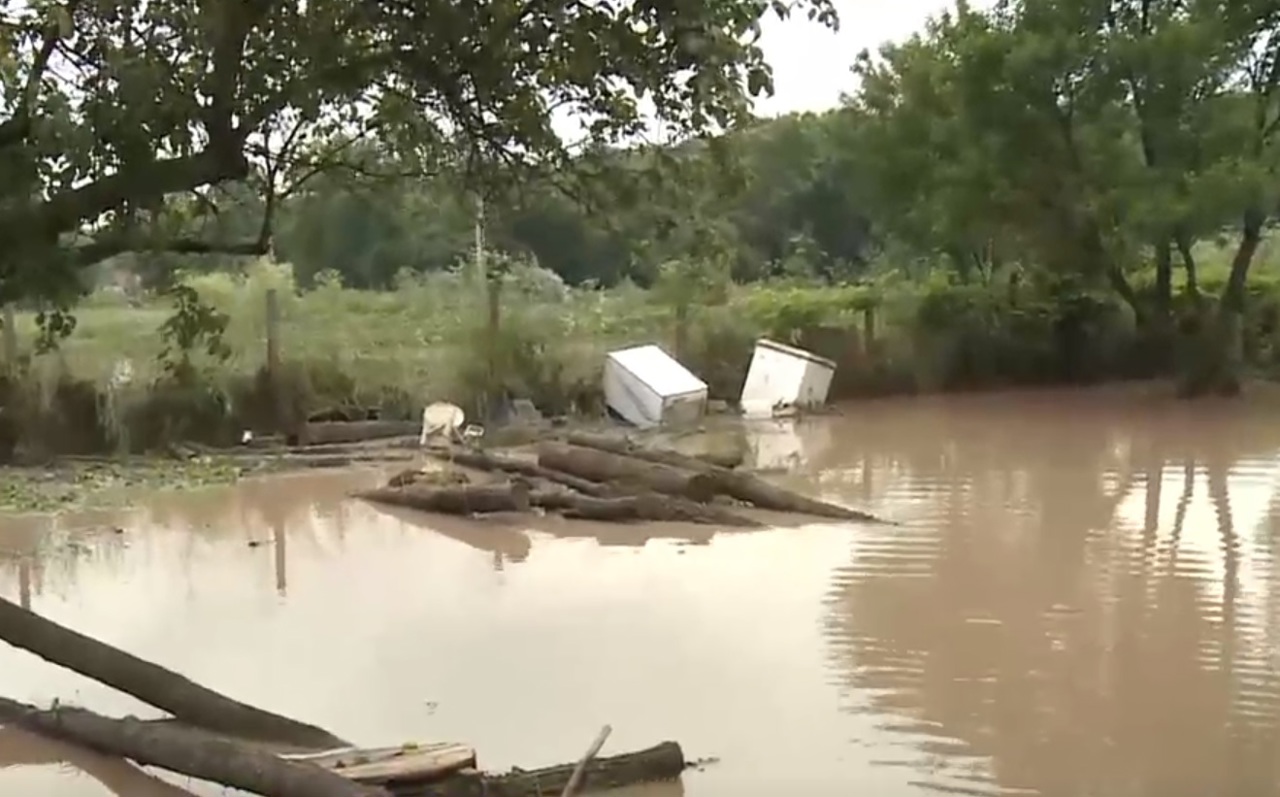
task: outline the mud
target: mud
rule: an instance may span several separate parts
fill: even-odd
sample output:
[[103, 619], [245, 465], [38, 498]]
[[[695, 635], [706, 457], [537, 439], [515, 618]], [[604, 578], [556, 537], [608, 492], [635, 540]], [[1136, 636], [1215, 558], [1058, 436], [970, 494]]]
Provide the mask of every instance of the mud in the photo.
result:
[[[630, 797], [887, 794], [1279, 794], [1280, 684], [1272, 659], [1280, 627], [1280, 576], [1275, 565], [1280, 439], [1273, 403], [1186, 404], [1127, 391], [982, 396], [848, 405], [841, 416], [754, 425], [748, 436], [755, 466], [789, 466], [795, 486], [906, 521], [902, 528], [816, 524], [799, 528], [721, 532], [675, 526], [607, 527], [571, 522], [458, 521], [344, 501], [345, 491], [376, 483], [385, 473], [306, 473], [157, 498], [138, 509], [0, 524], [0, 593], [28, 596], [35, 609], [241, 698], [331, 728], [366, 745], [437, 739], [474, 743], [486, 768], [540, 765], [575, 758], [602, 723], [614, 725], [608, 749], [640, 748], [665, 737], [680, 740], [689, 756], [720, 759], [683, 780], [626, 792]], [[222, 794], [178, 779], [146, 779], [135, 769], [6, 732], [0, 733], [0, 790], [72, 797]], [[7, 693], [24, 701], [75, 700], [105, 712], [153, 715], [145, 706], [11, 650], [2, 650]]]

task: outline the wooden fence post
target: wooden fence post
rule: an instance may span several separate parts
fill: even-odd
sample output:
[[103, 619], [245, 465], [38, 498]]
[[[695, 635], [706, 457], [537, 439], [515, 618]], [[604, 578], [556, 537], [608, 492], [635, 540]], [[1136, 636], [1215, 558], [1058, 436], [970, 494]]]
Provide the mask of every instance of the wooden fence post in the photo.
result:
[[269, 288], [266, 293], [265, 319], [266, 341], [266, 363], [267, 379], [274, 407], [276, 432], [289, 433], [283, 381], [281, 371], [280, 341], [279, 337], [280, 313], [278, 291], [274, 288]]
[[24, 557], [20, 560], [19, 567], [19, 605], [24, 609], [30, 611], [32, 603], [32, 564], [30, 558]]
[[868, 306], [863, 310], [863, 347], [864, 355], [869, 357], [874, 353], [875, 333], [875, 324], [876, 320], [874, 307]]
[[488, 314], [486, 330], [486, 342], [487, 376], [484, 400], [486, 414], [495, 409], [493, 402], [499, 401], [499, 397], [495, 395], [497, 390], [500, 353], [502, 276], [498, 275], [486, 275]]
[[16, 371], [18, 364], [18, 342], [14, 306], [6, 304], [3, 309], [3, 345], [4, 367], [11, 371]]
[[675, 307], [675, 322], [673, 346], [674, 350], [673, 355], [678, 361], [685, 355], [688, 345], [687, 341], [688, 337], [689, 305], [686, 301], [681, 300]]

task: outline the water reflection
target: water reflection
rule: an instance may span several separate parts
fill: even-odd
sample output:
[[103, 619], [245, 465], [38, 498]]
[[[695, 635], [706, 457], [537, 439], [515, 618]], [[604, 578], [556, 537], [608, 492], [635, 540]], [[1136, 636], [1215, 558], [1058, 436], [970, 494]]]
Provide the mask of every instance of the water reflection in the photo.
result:
[[[832, 562], [841, 556], [848, 529], [818, 525], [780, 533], [729, 533], [713, 542], [705, 528], [672, 525], [600, 526], [562, 521], [496, 518], [476, 523], [385, 510], [340, 498], [359, 483], [336, 473], [277, 480], [192, 496], [165, 496], [138, 513], [54, 522], [31, 553], [48, 575], [32, 597], [36, 610], [242, 699], [327, 726], [367, 744], [456, 739], [476, 744], [485, 767], [536, 766], [574, 759], [604, 721], [615, 726], [607, 753], [644, 747], [667, 738], [678, 738], [693, 755], [728, 755], [747, 765], [694, 775], [717, 792], [741, 794], [753, 783], [781, 786], [789, 776], [767, 757], [752, 765], [762, 715], [807, 722], [815, 715], [837, 716], [822, 670], [820, 635], [813, 621]], [[38, 703], [57, 697], [108, 713], [156, 716], [156, 710], [29, 656], [0, 647], [7, 694]], [[105, 781], [39, 762], [66, 759], [50, 751], [42, 758], [3, 769], [0, 784], [26, 794], [96, 795]], [[683, 794], [685, 784], [653, 784], [627, 793], [655, 797]], [[0, 571], [0, 590], [12, 595], [19, 574]], [[797, 756], [812, 743], [792, 733], [789, 754]], [[782, 636], [758, 634], [762, 625], [786, 627]], [[841, 764], [821, 776], [838, 784]], [[177, 781], [198, 794], [222, 792]], [[53, 544], [75, 537], [76, 547]]]
[[[0, 728], [0, 770], [23, 768], [58, 768], [61, 782], [60, 789], [74, 790], [83, 784], [82, 776], [88, 776], [100, 784], [105, 793], [126, 797], [196, 797], [194, 792], [152, 775], [143, 769], [121, 759], [102, 755], [86, 749], [41, 737], [13, 728]], [[205, 789], [206, 794], [213, 793]]]
[[877, 473], [892, 474], [876, 498], [884, 512], [897, 507], [915, 517], [910, 528], [864, 535], [835, 581], [827, 624], [834, 658], [855, 710], [876, 716], [904, 745], [891, 763], [920, 772], [922, 781], [943, 790], [1052, 794], [1280, 794], [1275, 749], [1280, 686], [1271, 666], [1276, 632], [1273, 514], [1280, 432], [1262, 415], [1232, 407], [1150, 406], [1140, 419], [1136, 407], [1103, 403], [1100, 396], [976, 397], [900, 411], [873, 407], [867, 417], [845, 422], [840, 436], [860, 440]]

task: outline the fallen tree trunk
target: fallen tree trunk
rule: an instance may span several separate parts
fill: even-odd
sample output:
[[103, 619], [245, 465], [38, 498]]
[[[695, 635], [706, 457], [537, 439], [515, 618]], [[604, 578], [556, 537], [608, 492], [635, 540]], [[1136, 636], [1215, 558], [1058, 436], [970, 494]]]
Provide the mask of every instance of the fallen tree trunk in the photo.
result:
[[606, 498], [597, 498], [580, 495], [561, 490], [534, 491], [531, 495], [532, 504], [543, 508], [560, 512], [565, 518], [612, 522], [656, 521], [661, 522], [683, 522], [744, 528], [762, 528], [764, 524], [737, 514], [726, 508], [654, 493]]
[[713, 470], [719, 468], [728, 470], [735, 466], [723, 465], [712, 457], [690, 455], [668, 449], [659, 449], [642, 447], [625, 438], [589, 433], [569, 433], [565, 439], [571, 445], [598, 450], [673, 467], [696, 471]]
[[583, 432], [574, 432], [566, 435], [564, 439], [569, 444], [608, 452], [675, 467], [693, 470], [703, 470], [710, 468], [734, 469], [743, 464], [745, 458], [742, 452], [728, 453], [707, 452], [695, 454], [686, 454], [669, 449], [648, 448], [638, 445], [627, 438]]
[[49, 737], [81, 745], [95, 751], [269, 797], [375, 797], [388, 794], [385, 790], [362, 785], [314, 765], [288, 761], [256, 747], [217, 736], [197, 728], [179, 724], [160, 726], [133, 718], [113, 719], [81, 708], [59, 707], [47, 711], [0, 697], [0, 720]]
[[589, 496], [602, 497], [617, 495], [619, 491], [609, 485], [600, 484], [571, 474], [549, 468], [543, 467], [538, 464], [509, 457], [504, 457], [477, 450], [463, 450], [445, 451], [432, 449], [426, 452], [431, 456], [443, 462], [488, 472], [517, 474], [561, 484]]
[[376, 488], [355, 493], [355, 497], [372, 502], [435, 513], [464, 516], [483, 513], [506, 512], [527, 512], [531, 506], [528, 486], [519, 483], [504, 484], [432, 486], [417, 483], [411, 483], [405, 486]]
[[641, 488], [646, 491], [678, 496], [705, 503], [716, 495], [716, 481], [703, 473], [685, 470], [591, 448], [554, 443], [544, 443], [538, 447], [538, 464], [542, 467], [564, 472], [595, 482], [613, 485], [624, 489]]
[[[572, 777], [576, 764], [565, 764], [534, 770], [515, 770], [506, 774], [465, 773], [432, 783], [408, 785], [391, 784], [389, 788], [395, 797], [545, 797], [562, 793]], [[672, 780], [680, 776], [687, 766], [682, 749], [676, 742], [664, 742], [648, 749], [614, 756], [595, 758], [586, 765], [581, 783], [583, 791], [594, 791], [625, 787], [652, 781]]]
[[770, 483], [752, 474], [716, 466], [693, 457], [669, 450], [646, 449], [633, 446], [627, 441], [595, 435], [575, 434], [568, 437], [572, 445], [669, 467], [685, 469], [705, 476], [713, 486], [714, 493], [750, 503], [758, 508], [827, 518], [879, 523], [891, 523], [869, 513], [810, 498]]
[[323, 729], [242, 703], [195, 683], [179, 674], [53, 622], [0, 597], [0, 639], [48, 661], [100, 682], [158, 708], [191, 725], [244, 738], [293, 744], [303, 747], [321, 749], [347, 746], [347, 742]]
[[165, 781], [132, 762], [113, 755], [106, 755], [83, 746], [32, 732], [15, 725], [0, 728], [0, 768], [32, 766], [57, 767], [72, 767], [100, 783], [106, 790], [119, 797], [200, 797], [193, 792]]
[[415, 421], [389, 420], [371, 420], [368, 421], [305, 423], [299, 431], [299, 443], [304, 446], [357, 442], [407, 436], [417, 434], [422, 425]]

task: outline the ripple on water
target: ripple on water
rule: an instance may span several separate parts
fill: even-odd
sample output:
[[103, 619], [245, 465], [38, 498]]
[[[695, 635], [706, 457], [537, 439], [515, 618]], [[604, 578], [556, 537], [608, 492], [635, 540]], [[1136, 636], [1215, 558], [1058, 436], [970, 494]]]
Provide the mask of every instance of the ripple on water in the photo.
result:
[[[896, 758], [894, 764], [952, 774], [961, 761], [983, 760], [977, 788], [1007, 793], [1074, 794], [1143, 792], [1280, 794], [1273, 751], [1280, 711], [1280, 677], [1275, 676], [1280, 612], [1273, 529], [1280, 518], [1278, 435], [1258, 419], [1216, 419], [1200, 427], [1129, 415], [1119, 424], [1097, 411], [1043, 418], [1044, 400], [1032, 411], [986, 399], [990, 412], [951, 413], [945, 405], [900, 423], [888, 412], [857, 428], [872, 451], [861, 451], [861, 461], [884, 464], [858, 475], [876, 486], [876, 510], [908, 521], [905, 527], [862, 530], [832, 581], [825, 624], [832, 670], [845, 693], [845, 710], [883, 718], [880, 729], [928, 755]], [[855, 495], [856, 481], [849, 480], [844, 495]]]

